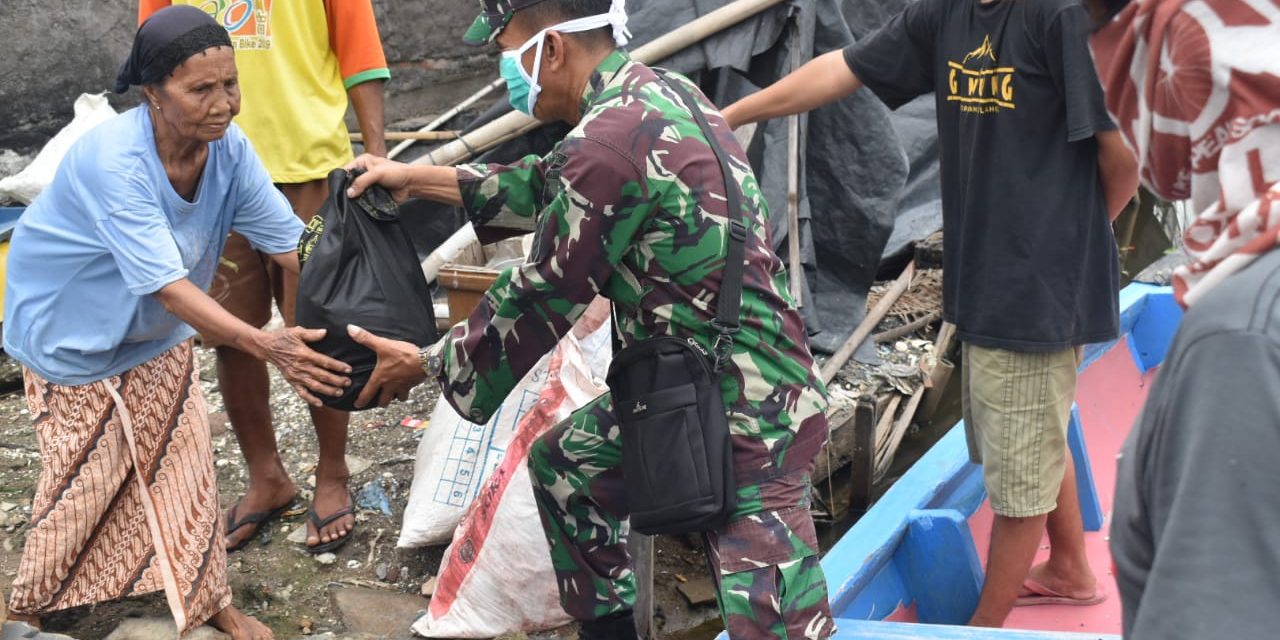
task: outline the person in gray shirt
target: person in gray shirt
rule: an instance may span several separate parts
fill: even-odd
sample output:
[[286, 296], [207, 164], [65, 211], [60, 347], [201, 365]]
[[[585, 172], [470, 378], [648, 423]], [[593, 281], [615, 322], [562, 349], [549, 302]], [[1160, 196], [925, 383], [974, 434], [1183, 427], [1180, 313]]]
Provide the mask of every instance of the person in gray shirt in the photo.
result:
[[1186, 315], [1141, 415], [1123, 448], [1119, 461], [1110, 542], [1123, 609], [1125, 638], [1172, 640], [1183, 638], [1273, 638], [1280, 633], [1280, 498], [1275, 474], [1280, 455], [1280, 252], [1274, 249], [1206, 294]]
[[1173, 272], [1173, 296], [1187, 311], [1144, 408], [1120, 455], [1109, 544], [1122, 603], [1124, 637], [1134, 640], [1229, 639], [1276, 638], [1280, 633], [1280, 501], [1275, 472], [1280, 455], [1280, 157], [1276, 152], [1280, 134], [1280, 16], [1274, 3], [1241, 3], [1234, 0], [1084, 0], [1099, 28], [1091, 40], [1108, 110], [1138, 157], [1143, 184], [1165, 200], [1187, 200], [1198, 215], [1188, 226], [1182, 248], [1190, 260]]

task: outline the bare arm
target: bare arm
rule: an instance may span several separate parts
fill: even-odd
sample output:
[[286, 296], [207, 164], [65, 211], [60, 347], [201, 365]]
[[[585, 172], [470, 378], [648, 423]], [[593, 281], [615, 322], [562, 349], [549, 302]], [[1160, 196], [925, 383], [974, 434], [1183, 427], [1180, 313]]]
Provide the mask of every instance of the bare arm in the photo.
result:
[[296, 251], [279, 254], [271, 254], [270, 259], [285, 271], [295, 276], [300, 273], [300, 264]]
[[1138, 165], [1132, 153], [1126, 145], [1118, 131], [1111, 130], [1096, 134], [1098, 145], [1098, 157], [1099, 175], [1103, 188], [1109, 217], [1113, 221], [1117, 218], [1138, 190]]
[[320, 340], [324, 335], [324, 330], [310, 330], [296, 327], [270, 332], [254, 328], [235, 317], [190, 281], [184, 278], [164, 287], [154, 294], [166, 309], [204, 335], [273, 364], [279, 369], [298, 394], [309, 403], [317, 406], [321, 403], [312, 393], [339, 396], [350, 381], [342, 375], [350, 372], [350, 367], [343, 363], [315, 352], [305, 346], [305, 342]]
[[359, 123], [365, 152], [374, 156], [385, 157], [387, 153], [384, 135], [384, 80], [370, 80], [351, 87], [348, 91], [348, 95]]
[[374, 184], [379, 184], [388, 189], [397, 201], [403, 201], [411, 197], [427, 199], [453, 206], [462, 206], [462, 198], [457, 179], [457, 169], [449, 166], [421, 165], [410, 165], [364, 154], [345, 167], [349, 171], [358, 168], [366, 171], [354, 180], [348, 190], [348, 197], [356, 197]]
[[815, 58], [770, 86], [738, 101], [723, 110], [723, 114], [732, 129], [746, 124], [809, 111], [849, 95], [861, 87], [861, 83], [845, 61], [842, 50], [835, 50]]

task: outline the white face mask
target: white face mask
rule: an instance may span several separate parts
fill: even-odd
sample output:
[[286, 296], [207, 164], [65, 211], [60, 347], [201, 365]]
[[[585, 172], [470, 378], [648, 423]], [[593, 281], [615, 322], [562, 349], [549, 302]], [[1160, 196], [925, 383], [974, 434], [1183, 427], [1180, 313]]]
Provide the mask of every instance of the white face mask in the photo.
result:
[[[625, 11], [625, 0], [614, 0], [608, 13], [571, 20], [548, 27], [540, 31], [516, 49], [502, 52], [503, 60], [500, 65], [504, 70], [503, 76], [507, 77], [509, 94], [515, 99], [523, 92], [523, 87], [514, 86], [515, 80], [511, 71], [512, 67], [528, 87], [527, 98], [522, 105], [513, 100], [513, 107], [531, 116], [542, 88], [539, 82], [541, 58], [546, 34], [551, 31], [570, 33], [588, 31], [608, 26], [612, 26], [615, 43], [620, 47], [625, 46], [631, 36], [630, 32], [626, 29], [627, 15]], [[524, 53], [532, 47], [537, 47], [532, 73], [526, 72], [521, 61]]]

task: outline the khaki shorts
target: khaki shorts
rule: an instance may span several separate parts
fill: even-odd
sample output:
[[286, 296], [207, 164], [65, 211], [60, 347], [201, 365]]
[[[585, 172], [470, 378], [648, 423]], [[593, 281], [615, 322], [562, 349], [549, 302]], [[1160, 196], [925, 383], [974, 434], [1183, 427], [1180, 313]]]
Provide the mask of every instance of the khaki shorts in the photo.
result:
[[984, 480], [993, 510], [1004, 517], [1029, 517], [1047, 514], [1055, 509], [1068, 458], [1067, 433], [1070, 410], [1074, 399], [1080, 354], [1079, 347], [1053, 352], [1016, 352], [964, 344], [961, 388], [965, 428], [971, 461], [983, 465]]
[[[287, 325], [293, 326], [297, 286], [297, 277], [284, 271], [271, 260], [270, 256], [254, 249], [247, 239], [234, 231], [228, 237], [208, 294], [240, 320], [255, 327], [263, 327], [270, 321], [273, 299]], [[303, 183], [277, 185], [289, 201], [298, 217], [306, 222], [320, 209], [328, 195], [328, 188], [325, 179]], [[201, 336], [201, 345], [210, 348], [225, 346]]]

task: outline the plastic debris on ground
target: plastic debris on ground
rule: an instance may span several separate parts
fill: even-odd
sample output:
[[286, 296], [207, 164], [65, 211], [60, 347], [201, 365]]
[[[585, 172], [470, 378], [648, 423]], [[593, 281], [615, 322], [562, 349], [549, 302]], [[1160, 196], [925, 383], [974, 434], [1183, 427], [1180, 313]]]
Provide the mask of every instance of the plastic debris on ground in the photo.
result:
[[415, 430], [415, 431], [425, 429], [429, 426], [430, 422], [429, 420], [416, 418], [411, 416], [406, 416], [400, 423], [401, 427], [409, 428]]
[[389, 500], [380, 480], [376, 479], [369, 482], [361, 488], [356, 497], [357, 506], [362, 510], [379, 511], [389, 516], [393, 514], [392, 513]]

